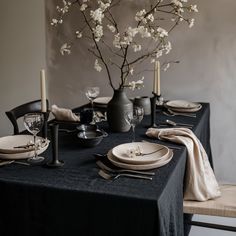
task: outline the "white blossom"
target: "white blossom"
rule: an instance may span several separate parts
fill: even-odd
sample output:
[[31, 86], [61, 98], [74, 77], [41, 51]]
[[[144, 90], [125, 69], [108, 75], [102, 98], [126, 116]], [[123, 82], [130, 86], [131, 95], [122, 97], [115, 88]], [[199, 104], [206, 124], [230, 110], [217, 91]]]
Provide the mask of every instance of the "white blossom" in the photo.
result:
[[164, 29], [160, 27], [158, 27], [157, 30], [157, 32], [160, 38], [163, 38], [168, 36], [168, 32]]
[[120, 39], [120, 35], [118, 32], [115, 36], [114, 34], [114, 38], [113, 43], [114, 47], [121, 49], [119, 48], [121, 48]]
[[155, 57], [156, 55], [156, 59], [157, 58], [161, 57], [163, 54], [163, 50], [158, 50], [156, 53]]
[[103, 26], [101, 25], [97, 25], [93, 30], [94, 36], [96, 41], [99, 42], [103, 35]]
[[134, 73], [134, 68], [132, 66], [129, 71], [129, 72], [132, 76]]
[[143, 46], [135, 44], [133, 45], [132, 46], [134, 50], [134, 52], [136, 52], [141, 51], [142, 47]]
[[171, 52], [172, 47], [171, 43], [169, 40], [164, 46], [165, 54], [169, 54], [170, 50]]
[[149, 14], [146, 18], [152, 22], [154, 21], [154, 17], [153, 14]]
[[194, 25], [195, 19], [193, 18], [188, 21], [189, 27], [190, 28], [192, 28]]
[[88, 5], [84, 3], [84, 4], [81, 5], [80, 9], [81, 11], [85, 11], [88, 6]]
[[82, 32], [78, 31], [74, 32], [76, 33], [76, 37], [78, 38], [82, 38], [83, 34], [82, 36]]
[[104, 16], [102, 9], [98, 8], [94, 11], [92, 10], [91, 9], [90, 14], [91, 18], [96, 22], [98, 22], [100, 25], [102, 22], [102, 18], [103, 20]]
[[139, 88], [143, 87], [143, 81], [144, 83], [143, 79], [144, 81], [144, 75], [140, 80], [134, 81], [132, 81], [128, 83], [128, 87], [132, 90], [137, 89], [135, 88], [141, 89]]
[[175, 6], [179, 7], [183, 7], [183, 5], [181, 1], [177, 0], [171, 0], [171, 4], [172, 2]]
[[146, 13], [146, 10], [144, 9], [136, 13], [135, 19], [138, 23], [138, 21], [142, 21], [142, 20], [144, 17]]
[[71, 52], [71, 48], [70, 50], [71, 46], [66, 43], [65, 43], [61, 46], [60, 51], [60, 53], [63, 55], [72, 53]]
[[198, 12], [197, 5], [190, 5], [190, 11], [194, 12]]
[[143, 26], [139, 26], [138, 28], [138, 32], [139, 32], [142, 38], [147, 38], [151, 37], [151, 33], [147, 30], [149, 29]]
[[102, 66], [99, 64], [98, 59], [96, 59], [94, 65], [95, 70], [99, 72], [103, 71], [102, 70]]
[[166, 63], [163, 69], [163, 71], [168, 71], [166, 70], [170, 67], [170, 63]]
[[114, 33], [116, 30], [116, 29], [113, 25], [109, 25], [109, 23], [107, 26], [110, 31]]

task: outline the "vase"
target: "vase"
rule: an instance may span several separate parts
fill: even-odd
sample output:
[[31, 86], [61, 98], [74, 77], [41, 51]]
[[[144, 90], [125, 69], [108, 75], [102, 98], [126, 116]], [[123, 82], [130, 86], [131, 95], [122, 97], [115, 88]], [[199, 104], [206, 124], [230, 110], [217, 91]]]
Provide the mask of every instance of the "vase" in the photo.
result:
[[114, 132], [126, 132], [130, 130], [130, 126], [125, 119], [125, 117], [126, 113], [132, 111], [133, 107], [133, 103], [129, 100], [124, 90], [122, 89], [117, 89], [119, 90], [114, 90], [114, 93], [112, 98], [108, 104], [107, 109], [107, 119], [109, 126], [110, 130]]

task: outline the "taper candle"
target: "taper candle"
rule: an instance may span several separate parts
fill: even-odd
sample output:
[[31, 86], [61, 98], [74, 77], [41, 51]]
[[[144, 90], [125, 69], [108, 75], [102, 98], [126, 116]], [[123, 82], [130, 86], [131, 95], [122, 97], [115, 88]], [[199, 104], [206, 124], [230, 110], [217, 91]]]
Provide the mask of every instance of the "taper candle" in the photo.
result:
[[153, 87], [153, 91], [156, 95], [157, 91], [157, 75], [158, 65], [158, 61], [155, 61], [154, 68], [154, 74]]
[[46, 100], [46, 86], [45, 75], [45, 71], [43, 68], [40, 72], [40, 77], [41, 93], [41, 110], [42, 112], [46, 112], [47, 111]]

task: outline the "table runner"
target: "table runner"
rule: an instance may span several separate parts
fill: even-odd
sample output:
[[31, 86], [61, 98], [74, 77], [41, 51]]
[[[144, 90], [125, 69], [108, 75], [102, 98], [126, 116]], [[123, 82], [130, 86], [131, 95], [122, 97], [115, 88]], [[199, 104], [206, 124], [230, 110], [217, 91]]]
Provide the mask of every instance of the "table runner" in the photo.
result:
[[[110, 133], [107, 124], [100, 124], [109, 134], [98, 147], [86, 149], [78, 146], [76, 135], [64, 134], [59, 134], [59, 158], [65, 161], [65, 165], [61, 168], [55, 169], [50, 169], [38, 166], [30, 167], [15, 165], [6, 166], [0, 169], [0, 199], [2, 203], [0, 213], [0, 235], [92, 235], [96, 236], [103, 235], [121, 236], [126, 235], [133, 236], [164, 235], [168, 236], [175, 235], [183, 235], [183, 214], [182, 208], [184, 172], [186, 159], [186, 151], [184, 147], [180, 150], [176, 151], [171, 162], [165, 166], [155, 170], [156, 175], [152, 181], [123, 178], [112, 182], [101, 179], [97, 174], [98, 170], [93, 156], [94, 152], [104, 153], [116, 145], [131, 141], [131, 133]], [[203, 104], [203, 109], [198, 113], [198, 119], [190, 119], [176, 117], [175, 121], [190, 121], [195, 124], [194, 131], [201, 141], [211, 159], [209, 136], [209, 117], [209, 104]], [[145, 132], [151, 120], [148, 115], [137, 128], [137, 142], [144, 139], [152, 141], [145, 136]], [[52, 156], [50, 147], [44, 154], [49, 160]], [[158, 121], [162, 120], [167, 117], [157, 115]]]

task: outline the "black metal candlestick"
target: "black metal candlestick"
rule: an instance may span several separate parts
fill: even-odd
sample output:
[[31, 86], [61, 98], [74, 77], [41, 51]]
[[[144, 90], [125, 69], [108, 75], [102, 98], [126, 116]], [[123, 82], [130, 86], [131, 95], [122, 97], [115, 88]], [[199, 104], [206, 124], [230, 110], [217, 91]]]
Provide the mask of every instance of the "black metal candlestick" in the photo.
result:
[[161, 97], [161, 95], [157, 95], [156, 93], [152, 92], [153, 96], [151, 99], [151, 127], [155, 127], [154, 128], [158, 127], [155, 122], [156, 122], [156, 111], [157, 101], [158, 99], [158, 102]]
[[59, 160], [58, 157], [58, 132], [59, 124], [55, 123], [57, 124], [54, 124], [50, 125], [51, 134], [52, 142], [52, 158], [51, 162], [49, 162], [48, 161], [47, 166], [52, 167], [60, 167], [64, 165], [64, 162]]
[[44, 117], [44, 122], [42, 130], [42, 137], [46, 139], [47, 137], [48, 128], [47, 124], [50, 113], [50, 111], [46, 111], [48, 112], [42, 112], [42, 113]]

